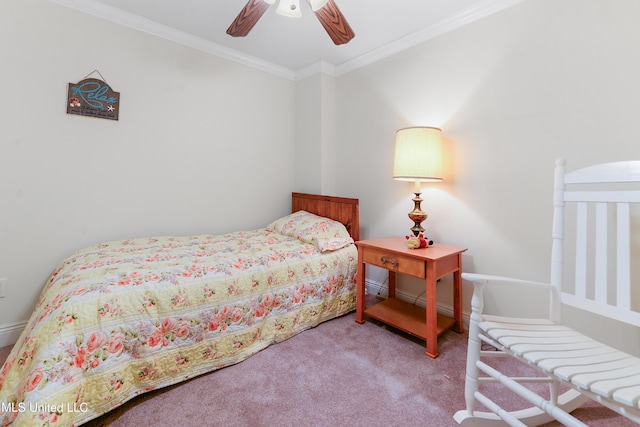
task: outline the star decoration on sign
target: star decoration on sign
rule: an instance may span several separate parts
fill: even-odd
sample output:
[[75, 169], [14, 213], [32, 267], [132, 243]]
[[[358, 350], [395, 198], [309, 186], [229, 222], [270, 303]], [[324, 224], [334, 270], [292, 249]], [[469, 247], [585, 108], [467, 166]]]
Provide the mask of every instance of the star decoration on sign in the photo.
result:
[[114, 110], [114, 109], [113, 105], [109, 105], [107, 109], [109, 112], [113, 112]]

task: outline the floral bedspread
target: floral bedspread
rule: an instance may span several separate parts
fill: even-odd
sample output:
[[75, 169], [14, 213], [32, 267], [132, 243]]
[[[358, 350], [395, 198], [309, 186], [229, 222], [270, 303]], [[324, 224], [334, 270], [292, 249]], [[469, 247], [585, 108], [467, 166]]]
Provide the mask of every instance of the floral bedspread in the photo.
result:
[[139, 394], [175, 383], [243, 360], [272, 343], [284, 340], [323, 321], [351, 311], [355, 306], [355, 277], [358, 254], [353, 244], [337, 251], [321, 252], [315, 246], [266, 228], [217, 236], [162, 237], [110, 242], [78, 251], [64, 260], [53, 273], [43, 290], [31, 319], [0, 372], [0, 426], [79, 425], [108, 411]]

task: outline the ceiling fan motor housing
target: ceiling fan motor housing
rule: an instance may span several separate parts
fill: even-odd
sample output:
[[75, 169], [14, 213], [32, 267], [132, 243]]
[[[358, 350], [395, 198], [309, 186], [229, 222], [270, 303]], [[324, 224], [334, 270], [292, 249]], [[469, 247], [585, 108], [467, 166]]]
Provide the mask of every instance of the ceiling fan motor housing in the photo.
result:
[[[315, 15], [322, 25], [334, 43], [334, 44], [339, 45], [347, 43], [356, 36], [355, 34], [335, 3], [334, 0], [306, 0], [313, 10]], [[248, 0], [247, 3], [227, 30], [226, 33], [234, 37], [243, 37], [247, 35], [266, 11], [269, 6], [275, 3], [276, 0]], [[301, 16], [299, 9], [299, 0], [280, 0], [276, 12], [286, 16], [297, 17]], [[289, 11], [285, 8], [288, 2]]]

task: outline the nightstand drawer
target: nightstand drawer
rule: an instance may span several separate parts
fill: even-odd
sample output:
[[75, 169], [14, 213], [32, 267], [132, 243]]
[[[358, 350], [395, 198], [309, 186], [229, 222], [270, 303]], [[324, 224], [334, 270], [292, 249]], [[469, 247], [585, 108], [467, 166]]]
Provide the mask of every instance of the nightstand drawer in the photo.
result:
[[381, 250], [368, 247], [364, 249], [363, 257], [364, 263], [378, 266], [388, 270], [409, 275], [420, 278], [426, 278], [425, 261], [395, 253], [391, 253], [387, 250]]

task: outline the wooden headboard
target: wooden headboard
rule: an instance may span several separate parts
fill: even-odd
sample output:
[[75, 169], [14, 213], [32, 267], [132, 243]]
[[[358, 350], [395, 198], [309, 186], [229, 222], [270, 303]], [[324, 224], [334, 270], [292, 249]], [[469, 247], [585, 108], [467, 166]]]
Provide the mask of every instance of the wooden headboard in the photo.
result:
[[343, 223], [354, 241], [359, 241], [359, 200], [355, 198], [349, 198], [319, 195], [292, 192], [292, 213], [302, 210], [332, 219]]

